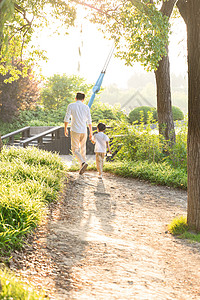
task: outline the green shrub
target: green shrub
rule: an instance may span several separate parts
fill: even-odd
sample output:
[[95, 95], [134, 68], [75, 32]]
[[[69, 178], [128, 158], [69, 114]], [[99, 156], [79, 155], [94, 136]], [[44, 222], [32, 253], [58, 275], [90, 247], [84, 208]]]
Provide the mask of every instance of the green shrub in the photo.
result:
[[174, 167], [180, 167], [187, 171], [187, 124], [184, 125], [181, 125], [177, 126], [176, 135], [176, 142], [173, 146], [169, 146], [168, 144], [167, 151], [170, 154], [164, 159]]
[[25, 300], [39, 300], [48, 299], [48, 297], [46, 297], [45, 293], [41, 291], [39, 292], [34, 289], [29, 285], [25, 283], [24, 283], [11, 272], [10, 270], [4, 269], [5, 270], [0, 270], [0, 281], [1, 285], [0, 298], [2, 300], [18, 300], [16, 299]]
[[39, 150], [36, 148], [25, 148], [27, 149], [11, 147], [9, 148], [4, 147], [2, 152], [0, 155], [1, 164], [0, 171], [0, 246], [1, 250], [16, 248], [20, 247], [22, 245], [24, 236], [39, 224], [46, 211], [47, 203], [57, 199], [58, 193], [62, 186], [62, 182], [64, 177], [64, 167], [58, 155], [48, 152]]
[[177, 106], [172, 106], [172, 110], [173, 118], [174, 121], [180, 120], [184, 120], [184, 115], [180, 108], [176, 107]]
[[165, 162], [161, 163], [150, 163], [147, 161], [133, 162], [135, 161], [125, 161], [121, 162], [117, 162], [105, 163], [104, 167], [104, 171], [111, 172], [118, 175], [126, 177], [138, 178], [149, 181], [153, 183], [185, 189], [187, 188], [187, 173], [183, 170], [181, 168], [177, 169], [178, 168], [173, 168]]
[[183, 216], [179, 216], [181, 217], [178, 217], [172, 220], [172, 221], [168, 226], [168, 228], [169, 232], [173, 234], [174, 235], [178, 235], [182, 234], [188, 230], [189, 228], [187, 222], [187, 218]]
[[145, 125], [147, 122], [148, 118], [148, 114], [149, 112], [153, 112], [153, 116], [152, 121], [154, 121], [154, 123], [157, 119], [157, 114], [156, 109], [148, 106], [142, 106], [134, 109], [130, 112], [128, 118], [129, 116], [129, 121], [132, 125], [133, 123], [137, 124], [140, 124], [142, 121]]
[[126, 115], [120, 110], [120, 107], [116, 106], [112, 106], [108, 104], [104, 103], [99, 102], [101, 101], [96, 100], [92, 106], [91, 109], [92, 122], [97, 123], [101, 120], [105, 120], [105, 121], [108, 126], [108, 122], [111, 120], [121, 120], [126, 119]]
[[[134, 123], [136, 124], [140, 124], [142, 121], [145, 125], [147, 123], [148, 115], [149, 112], [153, 112], [153, 116], [152, 121], [154, 122], [158, 120], [157, 112], [156, 108], [154, 108], [147, 106], [142, 106], [136, 108], [129, 113], [129, 121], [132, 125]], [[184, 115], [180, 108], [176, 107], [177, 106], [172, 106], [172, 110], [173, 120], [175, 121], [180, 120], [184, 120]]]
[[113, 153], [116, 153], [115, 158], [122, 161], [125, 160], [138, 161], [161, 162], [165, 161], [174, 168], [178, 167], [183, 169], [187, 172], [187, 124], [179, 125], [176, 129], [176, 143], [172, 146], [167, 143], [163, 136], [158, 134], [158, 129], [152, 130], [151, 127], [151, 120], [152, 113], [150, 113], [146, 125], [143, 122], [139, 125], [131, 125], [127, 126], [127, 123], [125, 122], [118, 123], [111, 131], [110, 129], [109, 135], [112, 139], [111, 145]]
[[127, 126], [127, 123], [125, 122], [118, 123], [110, 132], [110, 137], [112, 137], [112, 148], [113, 152], [117, 152], [115, 158], [122, 160], [146, 160], [150, 161], [157, 162], [162, 160], [164, 156], [163, 151], [163, 137], [156, 132], [152, 132], [151, 126], [151, 121], [152, 113], [150, 113], [147, 120], [148, 124], [147, 125], [141, 124], [137, 126]]

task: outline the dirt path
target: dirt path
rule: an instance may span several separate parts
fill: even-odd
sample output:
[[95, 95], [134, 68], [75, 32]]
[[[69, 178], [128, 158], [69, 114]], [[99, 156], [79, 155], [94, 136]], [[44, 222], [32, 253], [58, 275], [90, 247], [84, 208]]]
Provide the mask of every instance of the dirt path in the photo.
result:
[[47, 218], [47, 222], [41, 227], [33, 238], [30, 245], [26, 246], [23, 252], [16, 252], [11, 263], [11, 267], [26, 280], [46, 290], [51, 299], [133, 299], [139, 300], [192, 299], [200, 299], [200, 245], [176, 239], [167, 232], [167, 225], [175, 216], [186, 214], [186, 192], [163, 187], [154, 186], [138, 180], [121, 178], [109, 174], [105, 174], [103, 181], [99, 180], [95, 172], [88, 172], [82, 177], [75, 173], [70, 173], [68, 182], [66, 186], [66, 193], [59, 205], [52, 208], [52, 214]]

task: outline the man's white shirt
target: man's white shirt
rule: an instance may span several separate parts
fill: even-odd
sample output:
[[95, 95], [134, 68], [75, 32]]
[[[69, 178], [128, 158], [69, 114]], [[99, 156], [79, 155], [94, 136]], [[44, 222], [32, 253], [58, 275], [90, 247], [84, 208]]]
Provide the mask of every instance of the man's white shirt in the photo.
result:
[[89, 107], [83, 103], [81, 103], [83, 102], [78, 100], [74, 103], [71, 103], [68, 105], [66, 114], [64, 120], [64, 122], [69, 122], [71, 116], [71, 131], [73, 131], [77, 133], [87, 133], [87, 124], [92, 124], [91, 116]]

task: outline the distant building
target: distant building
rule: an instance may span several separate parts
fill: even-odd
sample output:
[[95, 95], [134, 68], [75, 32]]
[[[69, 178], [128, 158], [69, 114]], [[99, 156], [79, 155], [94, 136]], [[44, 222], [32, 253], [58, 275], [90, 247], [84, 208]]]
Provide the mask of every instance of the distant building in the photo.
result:
[[138, 107], [142, 106], [146, 106], [155, 107], [138, 91], [136, 91], [121, 107], [121, 109], [125, 110], [127, 114], [135, 108]]

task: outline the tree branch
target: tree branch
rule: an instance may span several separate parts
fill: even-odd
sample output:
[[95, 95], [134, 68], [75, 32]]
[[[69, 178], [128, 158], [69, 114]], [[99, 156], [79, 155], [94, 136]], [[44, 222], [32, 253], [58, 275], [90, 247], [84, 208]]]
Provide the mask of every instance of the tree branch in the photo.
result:
[[23, 15], [24, 21], [25, 19], [27, 23], [30, 27], [32, 23], [32, 21], [29, 21], [26, 15], [26, 13], [25, 9], [24, 9], [15, 3], [15, 10]]
[[81, 5], [84, 6], [86, 6], [87, 7], [95, 10], [99, 12], [98, 13], [102, 14], [103, 15], [108, 15], [106, 16], [111, 17], [108, 13], [108, 12], [98, 8], [90, 4], [76, 0], [71, 0], [71, 1]]
[[176, 5], [177, 5], [179, 11], [185, 23], [187, 24], [187, 10], [188, 2], [185, 0], [178, 0]]
[[160, 10], [163, 14], [164, 15], [168, 17], [170, 17], [172, 13], [174, 7], [177, 1], [178, 0], [167, 0], [169, 1], [164, 1]]

